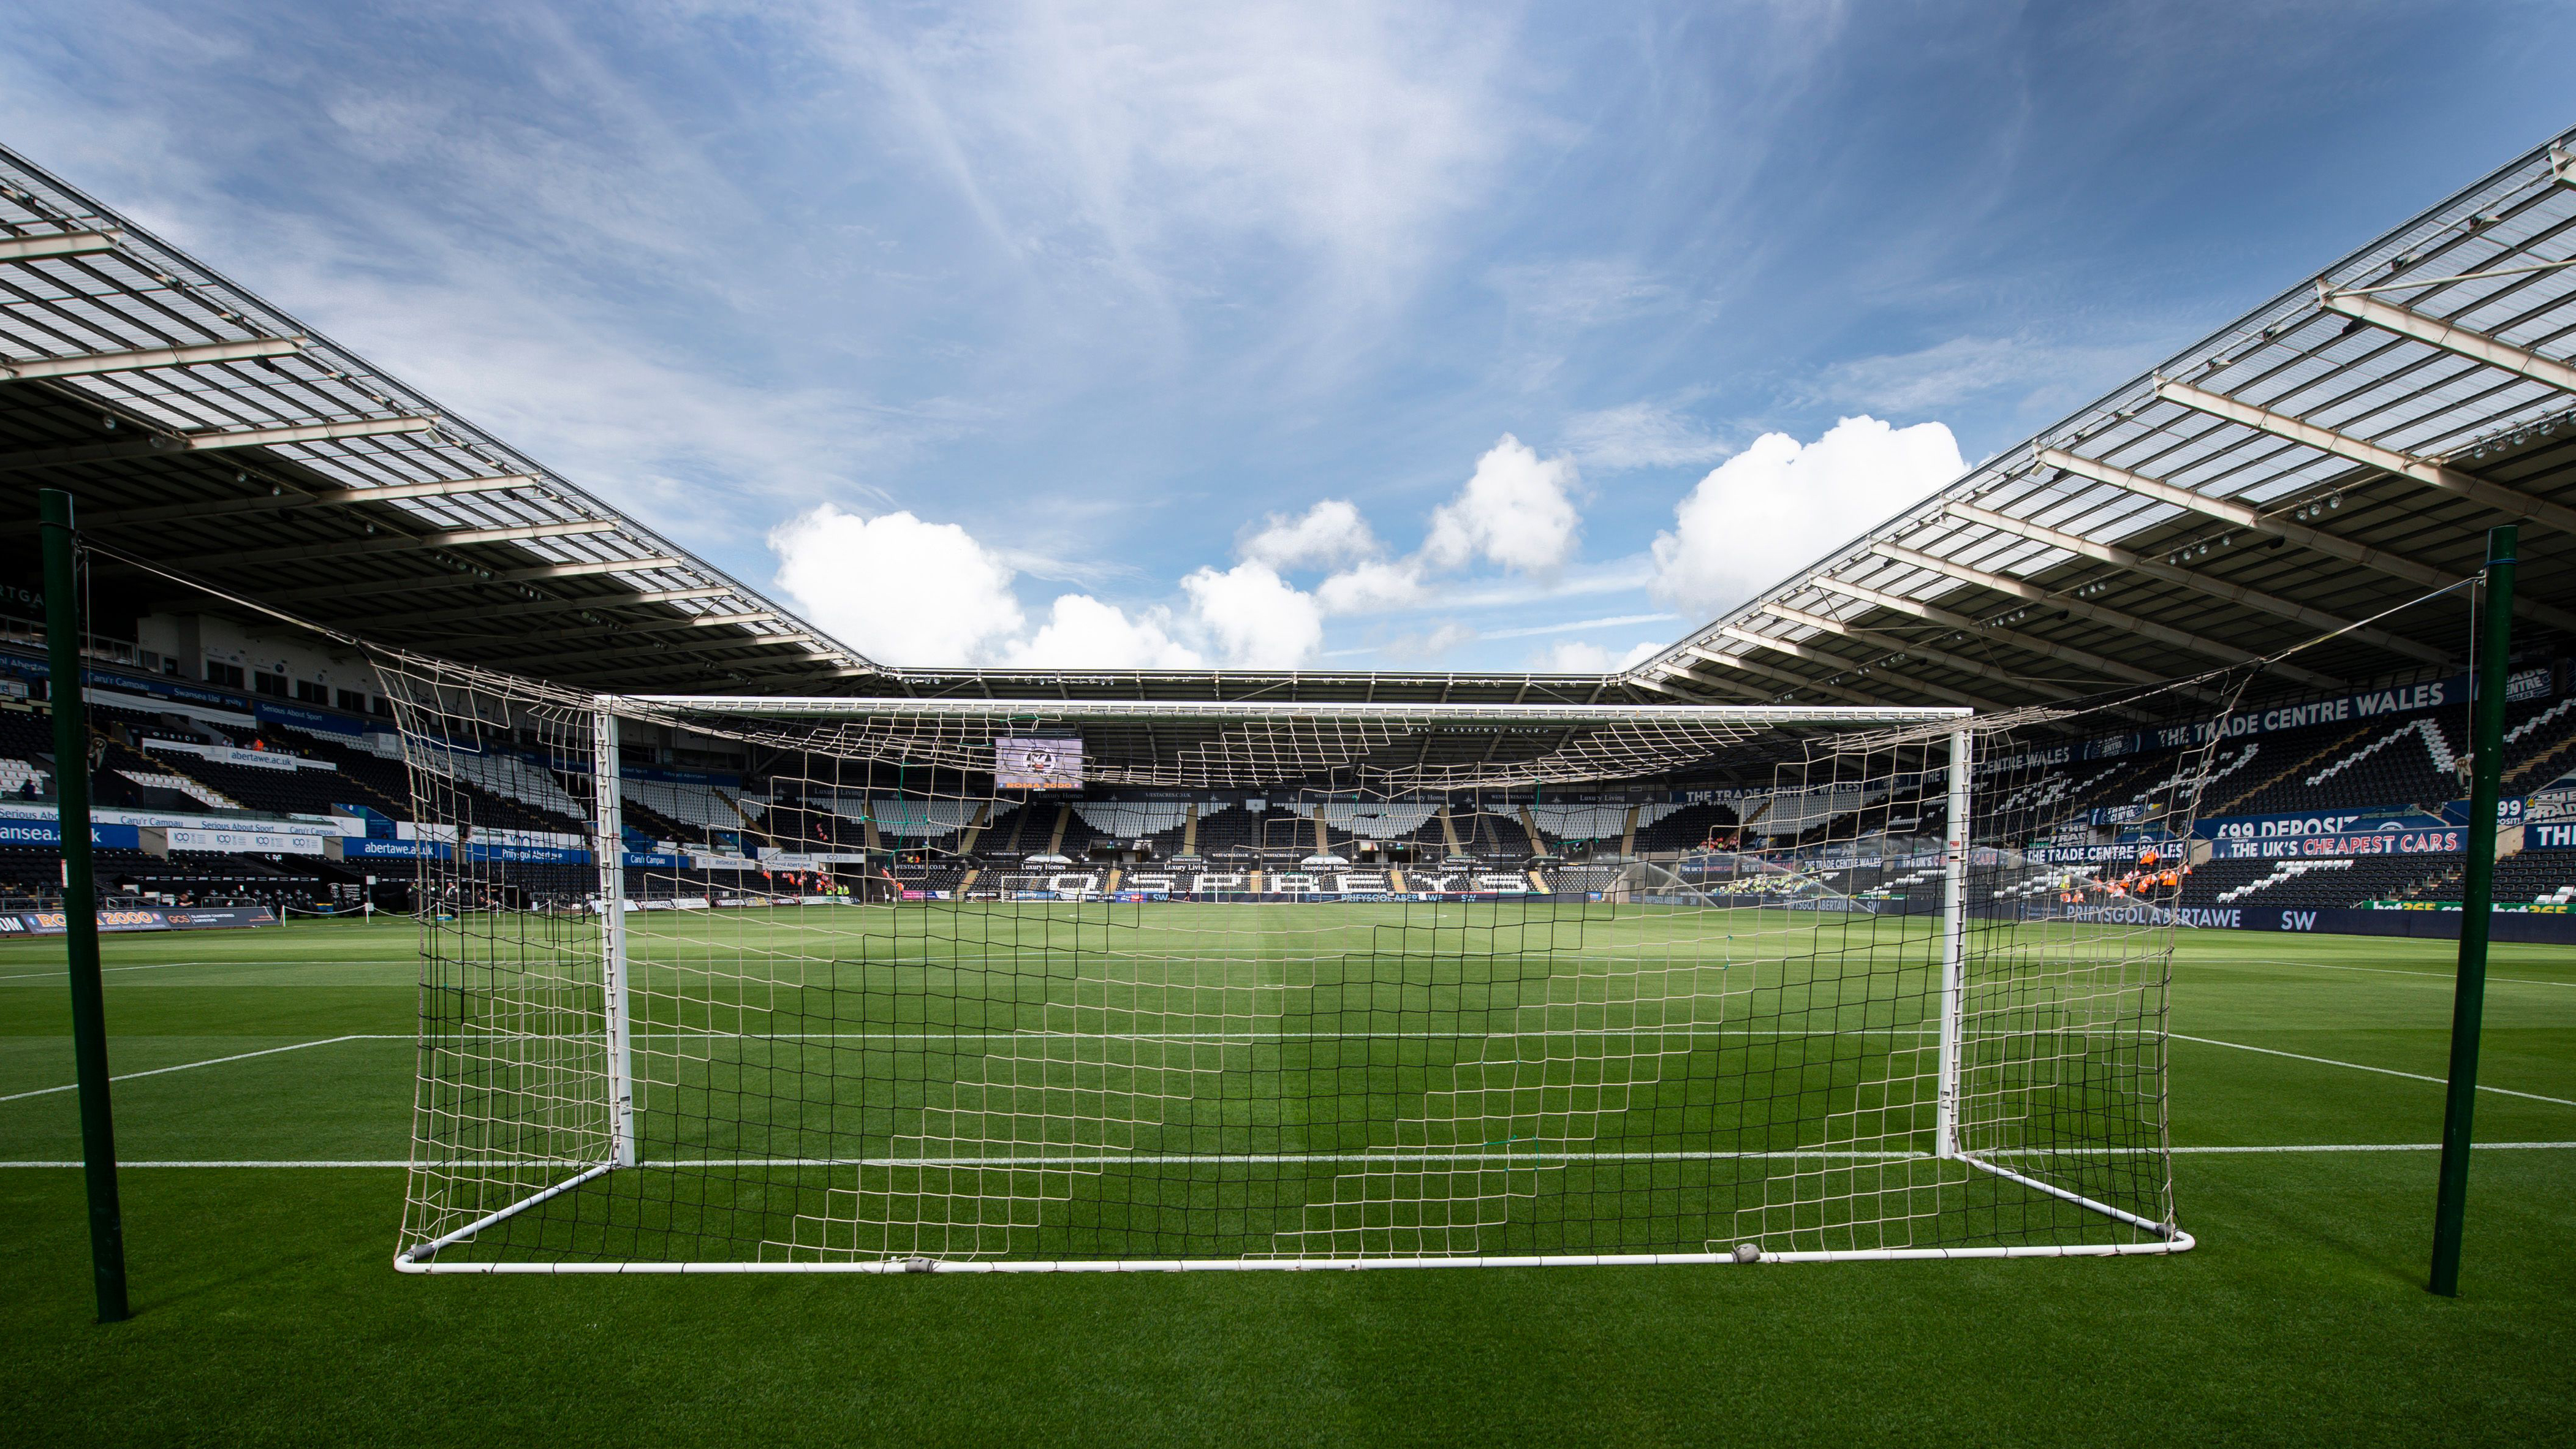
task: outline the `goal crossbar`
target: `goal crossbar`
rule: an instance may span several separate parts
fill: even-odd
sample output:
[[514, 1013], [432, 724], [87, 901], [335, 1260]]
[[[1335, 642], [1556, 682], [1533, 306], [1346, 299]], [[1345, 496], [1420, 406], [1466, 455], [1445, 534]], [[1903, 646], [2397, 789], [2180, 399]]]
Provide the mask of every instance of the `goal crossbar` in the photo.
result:
[[1248, 722], [1267, 720], [1414, 723], [1483, 728], [1639, 724], [1852, 727], [1942, 724], [1969, 719], [1974, 712], [1968, 708], [1747, 705], [1529, 704], [1264, 700], [1174, 700], [1027, 699], [644, 695], [600, 695], [601, 707], [680, 711], [768, 719], [826, 719], [1113, 722], [1177, 721]]

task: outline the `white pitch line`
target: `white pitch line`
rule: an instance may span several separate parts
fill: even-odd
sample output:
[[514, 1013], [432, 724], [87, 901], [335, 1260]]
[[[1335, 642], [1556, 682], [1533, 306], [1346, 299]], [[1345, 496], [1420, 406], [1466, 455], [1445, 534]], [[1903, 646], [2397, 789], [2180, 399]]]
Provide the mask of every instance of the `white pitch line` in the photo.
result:
[[[142, 963], [102, 967], [103, 972], [115, 972], [169, 969], [179, 967], [229, 967], [271, 969], [311, 966], [381, 966], [410, 968], [418, 963], [409, 960], [339, 959], [288, 959], [258, 958], [241, 960], [191, 961]], [[0, 976], [0, 982], [35, 980], [62, 980], [65, 972], [58, 970]]]
[[1931, 1035], [1937, 1027], [1865, 1027], [1803, 1031], [1776, 1029], [1657, 1027], [1624, 1028], [1577, 1028], [1500, 1032], [1219, 1032], [1098, 1033], [1026, 1029], [965, 1032], [734, 1033], [636, 1030], [634, 1039], [803, 1041], [808, 1040], [927, 1041], [1037, 1039], [1149, 1041], [1196, 1040], [1255, 1043], [1294, 1040], [1392, 1040], [1463, 1041], [1602, 1036], [1761, 1037], [1788, 1038], [1900, 1034]]
[[[179, 967], [224, 965], [236, 963], [186, 961], [136, 964], [103, 967], [102, 972], [110, 972], [167, 969]], [[0, 976], [0, 981], [42, 980], [57, 980], [65, 978], [65, 970]]]
[[[112, 1075], [109, 1081], [119, 1082], [142, 1078], [355, 1040], [382, 1039], [359, 1034], [346, 1035], [143, 1071]], [[45, 1095], [76, 1091], [77, 1083], [27, 1091], [0, 1096], [0, 1103]]]
[[[2172, 1039], [2221, 1046], [2239, 1050], [2387, 1075], [2447, 1086], [2446, 1078], [2208, 1038], [2171, 1033]], [[2514, 1090], [2480, 1083], [2477, 1090], [2558, 1105], [2576, 1107], [2576, 1101]]]
[[[649, 1160], [639, 1165], [646, 1168], [901, 1166], [925, 1167], [1188, 1163], [1261, 1163], [1505, 1159], [1527, 1162], [1532, 1154], [1318, 1154], [1301, 1156], [1199, 1155], [949, 1159], [887, 1158], [756, 1159], [724, 1158]], [[408, 1169], [413, 1165], [406, 1159], [250, 1159], [242, 1160], [144, 1160], [119, 1162], [120, 1169]], [[2385, 1144], [2294, 1144], [2173, 1147], [2175, 1156], [2408, 1153], [2439, 1153], [2440, 1143], [2393, 1143]], [[1779, 1158], [1928, 1159], [1928, 1154], [1790, 1150], [1770, 1153], [1595, 1153], [1546, 1155], [1552, 1160], [1749, 1160]], [[2516, 1141], [2476, 1143], [2475, 1151], [2576, 1151], [2576, 1141]], [[432, 1164], [432, 1171], [581, 1165], [513, 1159]], [[84, 1166], [79, 1160], [0, 1160], [0, 1169], [72, 1169]], [[2151, 1155], [2155, 1149], [2117, 1149], [2120, 1155]]]
[[[2310, 962], [2281, 959], [2259, 958], [2248, 962], [2224, 964], [2266, 965], [2384, 974], [2396, 974], [2447, 982], [2455, 981], [2455, 973], [2391, 968], [2372, 968], [2334, 963]], [[2567, 988], [2576, 987], [2576, 981], [2510, 977], [2490, 975], [2486, 978], [2489, 984], [2526, 984]]]

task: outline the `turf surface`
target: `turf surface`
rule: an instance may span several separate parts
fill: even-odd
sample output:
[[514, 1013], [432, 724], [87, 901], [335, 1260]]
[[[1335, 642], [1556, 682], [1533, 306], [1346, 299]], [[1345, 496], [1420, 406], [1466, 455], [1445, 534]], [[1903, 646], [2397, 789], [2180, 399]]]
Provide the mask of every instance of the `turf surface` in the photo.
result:
[[[2576, 951], [2499, 946], [2489, 999], [2481, 1138], [2498, 1145], [2476, 1160], [2463, 1298], [2446, 1302], [2421, 1291], [2434, 1164], [2444, 1066], [2449, 953], [2442, 943], [2185, 932], [2175, 969], [2173, 1087], [2178, 1205], [2200, 1248], [2157, 1260], [1341, 1274], [888, 1279], [419, 1279], [390, 1271], [403, 1174], [386, 1168], [136, 1167], [124, 1175], [137, 1318], [109, 1329], [90, 1325], [79, 1173], [59, 1168], [0, 1169], [0, 1279], [9, 1285], [0, 1397], [11, 1439], [27, 1443], [868, 1441], [1681, 1442], [2533, 1442], [2576, 1436], [2576, 1261]], [[111, 940], [107, 983], [122, 1154], [130, 1161], [371, 1161], [407, 1155], [417, 971], [408, 927], [320, 923], [254, 933]], [[0, 1159], [61, 1160], [78, 1145], [71, 1081], [58, 943], [0, 945]]]

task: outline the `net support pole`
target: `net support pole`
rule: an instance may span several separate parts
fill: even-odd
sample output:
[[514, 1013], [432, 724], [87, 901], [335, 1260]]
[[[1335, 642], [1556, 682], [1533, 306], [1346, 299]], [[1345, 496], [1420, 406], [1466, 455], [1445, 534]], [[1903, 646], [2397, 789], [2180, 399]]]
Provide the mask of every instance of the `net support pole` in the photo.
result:
[[111, 1323], [127, 1319], [129, 1311], [106, 1039], [88, 788], [89, 744], [85, 722], [80, 646], [82, 633], [72, 498], [66, 491], [40, 491], [40, 518], [58, 826], [64, 869], [63, 900], [76, 1071], [98, 1322]]
[[610, 1166], [628, 1167], [637, 1165], [628, 981], [627, 930], [623, 884], [623, 834], [618, 722], [611, 698], [602, 695], [593, 700], [594, 857], [598, 865], [605, 1025], [611, 1133]]
[[1957, 1123], [1960, 1098], [1968, 860], [1971, 841], [1972, 732], [1963, 728], [1950, 734], [1944, 853], [1943, 910], [1941, 919], [1939, 1060], [1935, 1132], [1935, 1156], [1944, 1159], [1959, 1156]]
[[2518, 530], [2508, 524], [2489, 530], [2471, 714], [2472, 771], [2451, 1042], [2430, 1283], [2432, 1293], [2457, 1296], [2489, 942]]

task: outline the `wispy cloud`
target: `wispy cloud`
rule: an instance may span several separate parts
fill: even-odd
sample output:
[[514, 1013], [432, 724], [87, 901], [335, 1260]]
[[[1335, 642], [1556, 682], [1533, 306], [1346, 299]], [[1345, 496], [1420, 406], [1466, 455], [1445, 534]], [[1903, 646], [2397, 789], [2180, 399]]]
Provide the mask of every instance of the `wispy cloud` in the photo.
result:
[[1587, 468], [1614, 471], [1643, 467], [1679, 466], [1715, 461], [1731, 451], [1729, 445], [1705, 433], [1697, 422], [1675, 405], [1651, 401], [1641, 401], [1576, 414], [1568, 418], [1560, 433], [1565, 444]]
[[1481, 631], [1478, 637], [1495, 640], [1542, 636], [1599, 629], [1674, 622], [1679, 616], [1669, 613], [1646, 613], [1614, 616], [1568, 622]]
[[[1824, 483], [1820, 442], [1851, 414], [1942, 426], [1972, 454], [2002, 445], [2553, 128], [2576, 12], [2394, 6], [2365, 26], [2316, 26], [2310, 6], [2256, 7], [2183, 28], [2067, 7], [1690, 6], [1139, 0], [703, 0], [623, 9], [570, 0], [210, 6], [171, 0], [22, 0], [0, 10], [0, 136], [660, 531], [750, 580], [772, 574], [771, 532], [831, 504], [844, 519], [961, 527], [988, 568], [981, 652], [1100, 650], [1132, 660], [1296, 651], [1516, 668], [1534, 639], [1621, 655], [1628, 636], [1559, 621], [1669, 599], [1681, 614], [1794, 569], [1885, 501], [1859, 482], [1757, 529], [1739, 501], [1682, 514], [1688, 483], [1779, 434]], [[1434, 519], [1502, 435], [1528, 439], [1573, 513], [1513, 493]], [[798, 575], [823, 598], [846, 522], [812, 533]], [[1312, 526], [1246, 553], [1273, 515]], [[1236, 609], [1296, 613], [1276, 635]]]
[[1516, 315], [1547, 330], [1578, 331], [1677, 308], [1684, 300], [1676, 288], [1634, 262], [1616, 258], [1579, 258], [1558, 261], [1519, 263], [1494, 268], [1487, 279]]
[[1909, 352], [1868, 356], [1832, 364], [1823, 371], [1814, 392], [1832, 404], [1905, 417], [1930, 416], [1998, 395], [2018, 412], [2054, 412], [2077, 406], [2149, 364], [2160, 349], [2152, 342], [2123, 345], [2075, 345], [2024, 336], [2006, 338], [1963, 336]]

